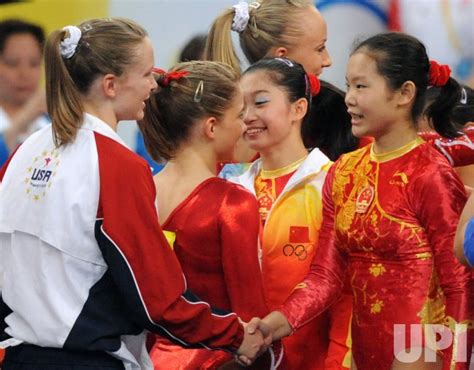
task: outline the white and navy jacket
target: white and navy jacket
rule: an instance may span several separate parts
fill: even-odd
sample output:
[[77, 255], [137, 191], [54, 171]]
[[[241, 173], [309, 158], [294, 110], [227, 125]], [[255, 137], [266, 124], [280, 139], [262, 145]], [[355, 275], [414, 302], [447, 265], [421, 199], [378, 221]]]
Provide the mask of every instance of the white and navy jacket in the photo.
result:
[[12, 156], [0, 172], [0, 304], [0, 348], [25, 343], [54, 348], [106, 351], [123, 361], [126, 369], [152, 368], [145, 350], [143, 328], [161, 334], [182, 345], [237, 349], [242, 340], [243, 332], [235, 314], [218, 314], [186, 290], [186, 283], [178, 262], [161, 231], [154, 203], [156, 196], [150, 169], [146, 162], [126, 147], [114, 131], [104, 122], [89, 114], [85, 114], [84, 122], [73, 143], [56, 148], [53, 142], [51, 126], [34, 133]]

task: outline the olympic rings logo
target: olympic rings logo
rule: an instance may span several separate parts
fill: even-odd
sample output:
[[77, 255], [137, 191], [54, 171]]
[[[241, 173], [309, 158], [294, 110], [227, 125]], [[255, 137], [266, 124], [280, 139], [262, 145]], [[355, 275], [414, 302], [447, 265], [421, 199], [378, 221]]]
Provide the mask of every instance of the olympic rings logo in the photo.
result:
[[308, 253], [305, 246], [301, 244], [299, 244], [295, 246], [291, 244], [286, 244], [283, 248], [283, 254], [288, 257], [295, 255], [300, 261], [303, 261], [307, 259], [308, 255]]

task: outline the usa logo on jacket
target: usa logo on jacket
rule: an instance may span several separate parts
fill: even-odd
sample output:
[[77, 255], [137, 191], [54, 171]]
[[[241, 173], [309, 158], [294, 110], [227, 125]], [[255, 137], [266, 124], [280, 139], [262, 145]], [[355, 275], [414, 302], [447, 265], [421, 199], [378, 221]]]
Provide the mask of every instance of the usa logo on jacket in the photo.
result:
[[59, 156], [59, 152], [56, 148], [49, 151], [43, 151], [41, 155], [34, 158], [33, 164], [27, 168], [27, 175], [24, 181], [26, 185], [26, 193], [29, 198], [35, 201], [38, 201], [46, 196], [47, 190], [51, 187], [53, 179], [56, 173], [56, 170], [60, 163]]

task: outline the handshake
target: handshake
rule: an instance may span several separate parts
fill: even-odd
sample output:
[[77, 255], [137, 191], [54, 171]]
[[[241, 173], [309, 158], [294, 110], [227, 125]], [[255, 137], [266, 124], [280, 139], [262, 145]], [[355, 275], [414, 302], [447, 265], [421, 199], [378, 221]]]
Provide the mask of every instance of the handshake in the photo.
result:
[[291, 334], [292, 330], [285, 316], [276, 310], [268, 315], [264, 319], [254, 318], [247, 323], [242, 322], [244, 329], [244, 339], [235, 356], [235, 361], [242, 366], [249, 366], [262, 354], [268, 349], [272, 342], [280, 339]]

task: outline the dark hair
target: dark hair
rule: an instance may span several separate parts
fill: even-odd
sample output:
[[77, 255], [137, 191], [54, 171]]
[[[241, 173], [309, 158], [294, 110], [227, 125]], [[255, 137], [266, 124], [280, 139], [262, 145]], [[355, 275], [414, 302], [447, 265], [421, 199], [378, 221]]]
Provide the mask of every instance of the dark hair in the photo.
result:
[[[464, 85], [461, 91], [462, 91], [461, 98], [458, 102], [454, 107], [452, 113], [452, 119], [459, 127], [463, 127], [466, 123], [474, 121], [474, 90], [469, 87]], [[441, 87], [432, 87], [427, 90], [426, 99], [426, 103], [425, 107], [429, 107], [429, 105], [439, 97], [441, 91]]]
[[207, 34], [198, 34], [191, 38], [183, 47], [180, 53], [179, 57], [178, 62], [186, 62], [196, 60], [203, 60], [204, 58], [205, 47], [207, 38]]
[[287, 93], [290, 102], [294, 102], [301, 98], [306, 98], [308, 102], [308, 110], [302, 121], [302, 133], [304, 125], [308, 124], [310, 113], [309, 115], [312, 98], [310, 91], [309, 82], [305, 71], [301, 64], [286, 58], [264, 58], [251, 65], [243, 74], [243, 75], [258, 71], [265, 71], [272, 82], [277, 85], [285, 89]]
[[359, 139], [352, 134], [351, 117], [347, 111], [347, 107], [345, 103], [345, 93], [333, 85], [325, 81], [321, 81], [321, 88], [319, 94], [314, 97], [311, 105], [310, 116], [308, 124], [302, 127], [302, 134], [304, 143], [307, 148], [318, 148], [322, 151], [333, 161], [337, 160], [342, 154], [358, 149]]
[[[430, 64], [425, 47], [417, 38], [402, 33], [390, 32], [376, 35], [367, 39], [358, 45], [352, 54], [363, 52], [375, 60], [378, 72], [385, 78], [389, 86], [393, 90], [399, 89], [406, 81], [412, 81], [416, 87], [416, 94], [411, 114], [412, 120], [416, 123], [424, 108], [429, 78]], [[440, 135], [450, 138], [459, 136], [459, 128], [452, 120], [451, 116], [453, 107], [459, 100], [461, 96], [461, 88], [455, 79], [449, 78], [448, 82], [440, 89], [440, 93], [436, 100], [426, 108], [425, 113], [428, 119], [433, 122], [433, 127]]]
[[196, 120], [208, 116], [221, 117], [230, 106], [238, 88], [238, 74], [229, 66], [222, 63], [206, 61], [194, 61], [177, 64], [171, 71], [188, 71], [187, 75], [176, 80], [168, 80], [165, 73], [157, 76], [158, 89], [151, 94], [144, 111], [144, 119], [138, 123], [139, 127], [143, 134], [145, 145], [149, 154], [156, 161], [173, 159], [180, 146], [189, 136]]
[[0, 53], [3, 53], [5, 45], [9, 37], [13, 35], [20, 34], [30, 34], [38, 42], [41, 52], [43, 51], [43, 46], [45, 39], [44, 32], [42, 28], [38, 25], [21, 20], [15, 19], [8, 19], [0, 22]]

